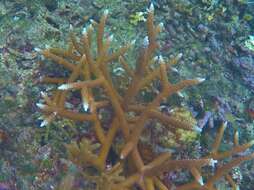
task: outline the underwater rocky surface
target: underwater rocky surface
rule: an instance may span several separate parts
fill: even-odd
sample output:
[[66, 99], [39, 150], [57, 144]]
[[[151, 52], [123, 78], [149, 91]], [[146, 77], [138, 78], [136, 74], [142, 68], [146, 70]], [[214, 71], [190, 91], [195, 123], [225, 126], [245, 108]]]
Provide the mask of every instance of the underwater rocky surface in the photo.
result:
[[[46, 73], [47, 69], [52, 70], [58, 74], [53, 68], [41, 69], [41, 57], [37, 52], [48, 47], [67, 47], [67, 41], [70, 30], [79, 35], [84, 27], [88, 24], [90, 19], [97, 21], [105, 9], [109, 10], [110, 16], [107, 22], [108, 28], [114, 35], [113, 45], [118, 46], [134, 39], [140, 44], [145, 36], [145, 25], [146, 9], [151, 2], [155, 7], [155, 21], [164, 23], [165, 29], [159, 37], [162, 55], [166, 57], [172, 57], [182, 55], [179, 63], [175, 66], [177, 70], [169, 77], [173, 82], [188, 78], [201, 77], [207, 80], [199, 86], [185, 90], [167, 101], [162, 107], [168, 112], [177, 107], [184, 107], [197, 121], [202, 133], [198, 139], [194, 138], [188, 144], [175, 146], [175, 142], [169, 141], [170, 134], [164, 138], [155, 140], [159, 145], [158, 149], [173, 149], [179, 158], [196, 157], [205, 153], [209, 147], [221, 122], [228, 121], [229, 126], [224, 137], [224, 149], [228, 148], [228, 143], [233, 137], [233, 129], [238, 130], [241, 144], [254, 139], [254, 65], [253, 61], [254, 43], [252, 39], [254, 23], [253, 14], [254, 5], [251, 1], [243, 0], [226, 0], [222, 1], [210, 0], [143, 0], [139, 1], [101, 0], [90, 1], [86, 0], [40, 0], [35, 1], [23, 0], [1, 0], [0, 5], [0, 147], [0, 189], [11, 190], [41, 189], [42, 190], [55, 189], [61, 180], [69, 162], [67, 158], [64, 143], [87, 136], [92, 139], [94, 135], [77, 124], [68, 120], [61, 120], [53, 122], [49, 127], [40, 128], [39, 118], [41, 114], [34, 104], [40, 99], [40, 91], [51, 89], [38, 83], [39, 78]], [[233, 170], [232, 174], [242, 190], [251, 190], [254, 185], [254, 173], [253, 160], [243, 164]], [[190, 175], [186, 173], [166, 173], [164, 181], [173, 181], [179, 183], [190, 180]], [[75, 186], [81, 189], [89, 186], [83, 180], [77, 180]], [[218, 184], [217, 189], [231, 189], [222, 180]], [[125, 57], [133, 62], [136, 52], [133, 50]], [[81, 136], [70, 130], [69, 126], [75, 127]], [[160, 126], [156, 126], [155, 134], [161, 135]], [[151, 94], [147, 93], [143, 97], [149, 99]], [[71, 102], [75, 105], [75, 99]]]

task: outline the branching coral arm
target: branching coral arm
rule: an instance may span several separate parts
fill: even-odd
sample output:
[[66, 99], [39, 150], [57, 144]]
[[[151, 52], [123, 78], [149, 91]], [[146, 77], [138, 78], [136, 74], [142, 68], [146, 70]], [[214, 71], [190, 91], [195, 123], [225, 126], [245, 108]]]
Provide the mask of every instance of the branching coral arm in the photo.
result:
[[39, 104], [36, 105], [44, 112], [48, 114], [49, 113], [54, 113], [62, 117], [63, 117], [78, 121], [92, 121], [94, 120], [94, 116], [93, 115], [80, 113], [75, 112], [60, 108], [46, 105], [37, 103]]
[[67, 61], [63, 58], [50, 52], [49, 50], [44, 50], [43, 52], [42, 50], [42, 55], [50, 59], [59, 64], [64, 66], [66, 68], [70, 70], [74, 70], [75, 69], [75, 65]]
[[69, 79], [58, 77], [42, 77], [40, 80], [41, 83], [44, 83], [57, 84], [67, 83], [67, 80]]
[[105, 25], [108, 14], [108, 10], [105, 10], [102, 17], [101, 18], [99, 24], [97, 26], [97, 51], [99, 56], [101, 55], [103, 48], [103, 37]]
[[217, 169], [214, 175], [210, 178], [208, 180], [205, 185], [207, 188], [208, 186], [208, 188], [213, 186], [213, 184], [223, 176], [225, 175], [234, 167], [245, 161], [250, 160], [254, 158], [254, 153], [251, 154], [246, 156], [242, 156], [234, 159], [228, 163]]
[[79, 61], [81, 57], [80, 55], [77, 55], [72, 52], [72, 50], [65, 50], [58, 48], [50, 48], [49, 51], [54, 54], [60, 56], [65, 57], [63, 58], [67, 58], [77, 61]]

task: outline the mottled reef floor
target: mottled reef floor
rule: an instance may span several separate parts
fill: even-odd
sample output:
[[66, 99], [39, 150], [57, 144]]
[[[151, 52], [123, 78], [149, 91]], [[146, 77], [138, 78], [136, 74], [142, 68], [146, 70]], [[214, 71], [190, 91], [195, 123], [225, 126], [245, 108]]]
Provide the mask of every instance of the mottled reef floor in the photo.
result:
[[[227, 0], [223, 1], [209, 0], [142, 0], [138, 1], [128, 0], [124, 1], [118, 0], [54, 0], [50, 1], [46, 0], [0, 0], [0, 190], [45, 190], [54, 189], [62, 177], [65, 167], [63, 159], [67, 159], [64, 144], [70, 141], [74, 136], [63, 126], [76, 124], [66, 120], [53, 122], [48, 128], [40, 128], [39, 113], [35, 104], [40, 98], [40, 91], [50, 88], [38, 83], [41, 72], [40, 68], [42, 59], [37, 50], [49, 47], [67, 47], [69, 33], [71, 27], [75, 34], [80, 35], [83, 27], [88, 25], [90, 19], [97, 20], [106, 8], [109, 12], [106, 34], [114, 34], [113, 46], [119, 46], [136, 38], [135, 49], [130, 51], [126, 57], [130, 63], [135, 61], [135, 52], [141, 45], [146, 31], [144, 23], [145, 12], [149, 4], [153, 1], [155, 8], [155, 23], [164, 23], [165, 29], [160, 35], [161, 53], [165, 58], [182, 54], [181, 61], [174, 67], [178, 70], [170, 76], [173, 82], [182, 79], [197, 77], [206, 78], [205, 82], [198, 86], [187, 90], [169, 100], [167, 105], [168, 109], [176, 107], [184, 107], [192, 113], [203, 130], [198, 143], [204, 147], [209, 146], [221, 121], [228, 121], [229, 125], [225, 140], [225, 147], [232, 137], [233, 129], [237, 129], [240, 134], [240, 142], [244, 143], [254, 138], [254, 36], [254, 4], [246, 0]], [[254, 164], [252, 160], [235, 169], [236, 180], [240, 181], [240, 187], [244, 190], [252, 190], [254, 185]], [[228, 188], [218, 184], [219, 190]], [[183, 152], [189, 149], [185, 147]]]

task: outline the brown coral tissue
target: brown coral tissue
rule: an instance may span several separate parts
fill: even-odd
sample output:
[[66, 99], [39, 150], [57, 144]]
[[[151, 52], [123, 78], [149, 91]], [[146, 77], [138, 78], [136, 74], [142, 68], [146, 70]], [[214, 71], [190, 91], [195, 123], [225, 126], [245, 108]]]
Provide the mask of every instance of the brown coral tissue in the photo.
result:
[[[96, 141], [85, 137], [78, 141], [74, 141], [66, 146], [69, 159], [79, 168], [85, 181], [89, 181], [94, 185], [94, 189], [103, 190], [128, 190], [132, 189], [155, 190], [165, 190], [169, 189], [182, 190], [215, 190], [217, 181], [223, 178], [234, 189], [239, 188], [230, 175], [231, 169], [244, 161], [254, 159], [254, 154], [238, 154], [253, 146], [253, 141], [243, 145], [239, 145], [236, 135], [232, 149], [221, 153], [219, 149], [227, 123], [223, 123], [216, 137], [209, 155], [194, 159], [176, 159], [168, 152], [153, 153], [151, 157], [147, 158], [140, 147], [140, 142], [148, 124], [153, 121], [159, 123], [173, 134], [179, 129], [190, 131], [198, 131], [197, 127], [192, 125], [188, 122], [162, 112], [159, 108], [161, 104], [165, 99], [187, 87], [201, 83], [204, 79], [198, 78], [172, 83], [168, 80], [168, 72], [180, 57], [172, 58], [168, 60], [158, 55], [159, 45], [156, 38], [163, 28], [163, 24], [154, 25], [154, 8], [151, 4], [147, 11], [147, 35], [140, 46], [135, 68], [124, 57], [128, 50], [134, 46], [136, 42], [132, 41], [118, 48], [110, 48], [114, 36], [104, 34], [105, 26], [108, 15], [107, 9], [98, 22], [93, 21], [83, 32], [81, 38], [77, 38], [71, 33], [68, 50], [52, 48], [41, 51], [42, 56], [67, 70], [63, 77], [48, 76], [41, 79], [41, 82], [57, 86], [54, 90], [41, 93], [42, 99], [37, 105], [43, 114], [43, 119], [41, 126], [49, 125], [55, 118], [66, 118], [79, 122], [85, 122], [89, 123], [90, 130], [94, 132]], [[164, 184], [163, 176], [164, 172], [181, 172], [185, 170], [192, 176], [186, 184], [176, 184], [172, 181], [170, 186]], [[74, 179], [69, 173], [59, 185], [59, 189], [71, 190]], [[148, 89], [154, 92], [150, 101], [142, 101], [142, 93]], [[66, 105], [73, 95], [77, 97], [78, 103], [71, 107]], [[118, 64], [117, 70], [121, 72], [121, 81], [111, 69], [113, 64]], [[115, 162], [108, 162], [111, 149], [115, 150]], [[108, 110], [110, 116], [106, 119], [102, 111]], [[154, 83], [159, 84], [159, 88], [154, 87]], [[94, 172], [89, 172], [92, 167]]]

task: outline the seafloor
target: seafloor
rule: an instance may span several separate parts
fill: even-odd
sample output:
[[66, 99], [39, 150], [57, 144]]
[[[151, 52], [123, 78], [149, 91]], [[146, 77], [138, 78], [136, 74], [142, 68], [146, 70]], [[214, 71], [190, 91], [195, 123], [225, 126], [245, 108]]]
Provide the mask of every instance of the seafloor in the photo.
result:
[[[192, 146], [208, 147], [222, 121], [228, 121], [228, 127], [223, 140], [225, 148], [229, 147], [233, 136], [233, 130], [239, 130], [240, 144], [254, 139], [254, 19], [254, 3], [250, 0], [143, 0], [136, 1], [132, 0], [38, 0], [0, 0], [0, 190], [46, 190], [55, 189], [65, 174], [66, 170], [65, 163], [67, 159], [64, 144], [69, 142], [73, 137], [71, 131], [65, 129], [66, 125], [77, 125], [69, 120], [59, 120], [51, 123], [49, 127], [41, 127], [39, 118], [41, 114], [35, 104], [40, 98], [40, 91], [49, 88], [38, 83], [41, 73], [41, 56], [37, 51], [49, 47], [66, 47], [71, 26], [74, 33], [79, 35], [90, 19], [97, 21], [105, 9], [109, 9], [109, 16], [106, 33], [114, 35], [113, 45], [118, 46], [135, 38], [139, 44], [145, 35], [145, 25], [146, 9], [152, 1], [155, 8], [155, 23], [164, 22], [164, 29], [160, 36], [161, 54], [166, 57], [182, 54], [180, 62], [175, 67], [179, 70], [171, 75], [172, 81], [186, 78], [201, 77], [207, 79], [203, 83], [196, 87], [185, 90], [180, 95], [168, 100], [167, 109], [178, 106], [184, 107], [192, 113], [202, 129], [201, 135]], [[254, 190], [254, 160], [242, 164], [231, 172], [242, 190]], [[198, 152], [188, 152], [187, 144], [176, 148], [185, 155], [201, 155], [204, 148]], [[217, 185], [217, 190], [231, 189], [222, 178]], [[179, 175], [175, 181], [188, 181], [188, 175]], [[84, 181], [76, 184], [76, 189], [87, 189]], [[126, 58], [133, 61], [135, 52], [131, 51]], [[253, 148], [247, 151], [253, 152]]]

